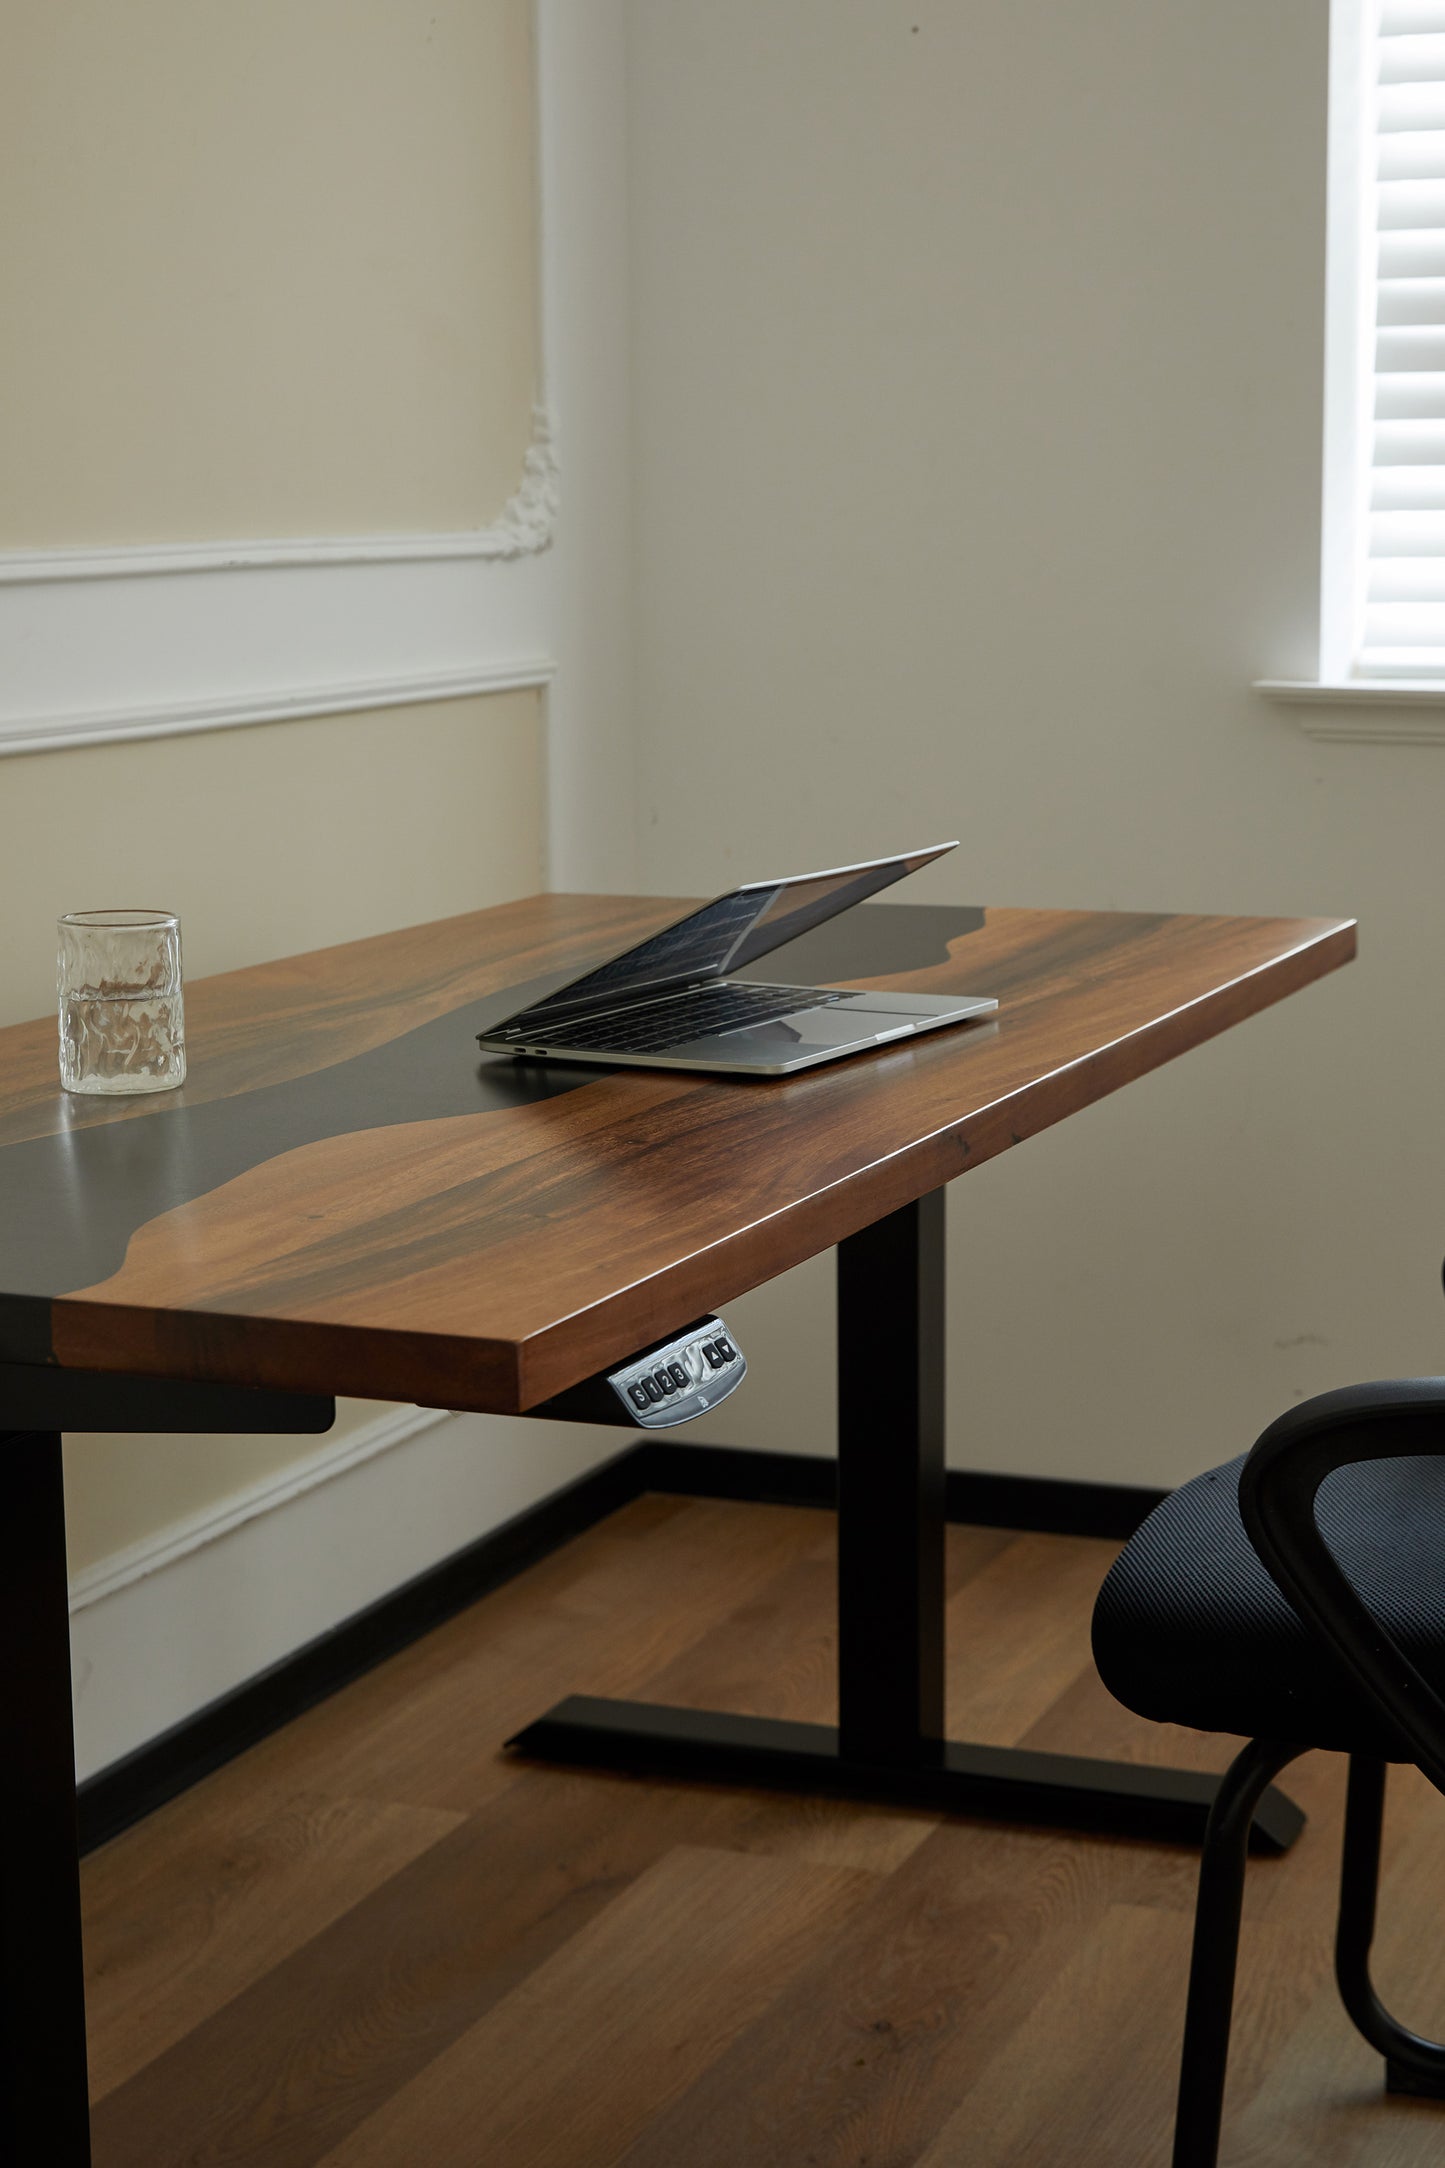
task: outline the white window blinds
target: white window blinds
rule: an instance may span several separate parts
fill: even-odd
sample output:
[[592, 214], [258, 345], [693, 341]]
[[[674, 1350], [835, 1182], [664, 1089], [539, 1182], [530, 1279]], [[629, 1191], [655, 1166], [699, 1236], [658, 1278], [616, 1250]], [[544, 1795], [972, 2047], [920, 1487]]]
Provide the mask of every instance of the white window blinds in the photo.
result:
[[1371, 404], [1359, 485], [1369, 505], [1357, 528], [1363, 547], [1358, 576], [1364, 599], [1353, 672], [1363, 677], [1445, 677], [1445, 0], [1375, 0], [1365, 20], [1373, 19], [1360, 139], [1366, 270], [1373, 254], [1373, 278], [1363, 278], [1362, 374]]

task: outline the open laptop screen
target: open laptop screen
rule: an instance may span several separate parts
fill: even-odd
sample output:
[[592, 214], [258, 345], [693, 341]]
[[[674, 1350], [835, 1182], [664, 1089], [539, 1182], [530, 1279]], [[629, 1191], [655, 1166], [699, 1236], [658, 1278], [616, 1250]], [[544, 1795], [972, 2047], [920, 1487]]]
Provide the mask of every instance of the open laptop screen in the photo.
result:
[[904, 856], [782, 881], [747, 884], [709, 903], [520, 1012], [532, 1020], [623, 1000], [645, 991], [720, 976], [755, 960], [898, 880], [955, 846], [948, 844]]

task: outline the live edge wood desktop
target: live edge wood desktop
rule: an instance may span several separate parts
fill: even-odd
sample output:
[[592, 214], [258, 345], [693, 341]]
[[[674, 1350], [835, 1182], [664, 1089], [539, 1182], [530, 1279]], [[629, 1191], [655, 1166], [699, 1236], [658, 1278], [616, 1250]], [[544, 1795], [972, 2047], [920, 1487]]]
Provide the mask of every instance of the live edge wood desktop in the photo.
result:
[[[0, 2159], [75, 2168], [89, 2161], [60, 1441], [64, 1428], [305, 1432], [328, 1427], [336, 1392], [525, 1416], [581, 1380], [825, 1248], [837, 1246], [839, 1322], [839, 1723], [836, 1729], [573, 1698], [521, 1734], [519, 1752], [717, 1778], [847, 1790], [966, 1811], [1176, 1836], [1198, 1835], [1214, 1780], [1190, 1774], [962, 1745], [943, 1740], [944, 1183], [1339, 966], [1355, 953], [1351, 922], [867, 905], [768, 958], [758, 976], [997, 995], [999, 1016], [782, 1080], [517, 1065], [478, 1056], [472, 1035], [529, 996], [676, 915], [676, 900], [553, 895], [192, 984], [187, 990], [190, 1078], [182, 1092], [121, 1101], [67, 1098], [58, 1088], [53, 1018], [0, 1033], [0, 1409], [6, 1478], [0, 1616], [8, 1662], [0, 1709]], [[1286, 1846], [1301, 1818], [1278, 1792], [1264, 1813], [1263, 1841]]]

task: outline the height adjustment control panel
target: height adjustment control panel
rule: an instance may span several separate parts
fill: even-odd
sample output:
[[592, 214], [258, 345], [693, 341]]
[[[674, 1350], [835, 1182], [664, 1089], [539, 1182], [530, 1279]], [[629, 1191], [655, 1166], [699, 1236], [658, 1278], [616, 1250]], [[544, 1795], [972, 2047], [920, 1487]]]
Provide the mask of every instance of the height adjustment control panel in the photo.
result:
[[633, 1358], [608, 1375], [608, 1382], [632, 1422], [648, 1428], [670, 1427], [691, 1420], [715, 1406], [740, 1384], [746, 1372], [746, 1360], [720, 1319], [712, 1315]]

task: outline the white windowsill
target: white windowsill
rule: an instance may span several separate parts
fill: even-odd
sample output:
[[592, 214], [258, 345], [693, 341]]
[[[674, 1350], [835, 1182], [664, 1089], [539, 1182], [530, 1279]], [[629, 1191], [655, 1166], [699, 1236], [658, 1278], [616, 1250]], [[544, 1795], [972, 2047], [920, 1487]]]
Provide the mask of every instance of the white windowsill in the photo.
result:
[[1254, 689], [1269, 700], [1300, 709], [1295, 721], [1306, 735], [1319, 740], [1371, 743], [1445, 743], [1445, 680], [1380, 679], [1339, 682], [1269, 679], [1256, 681]]

